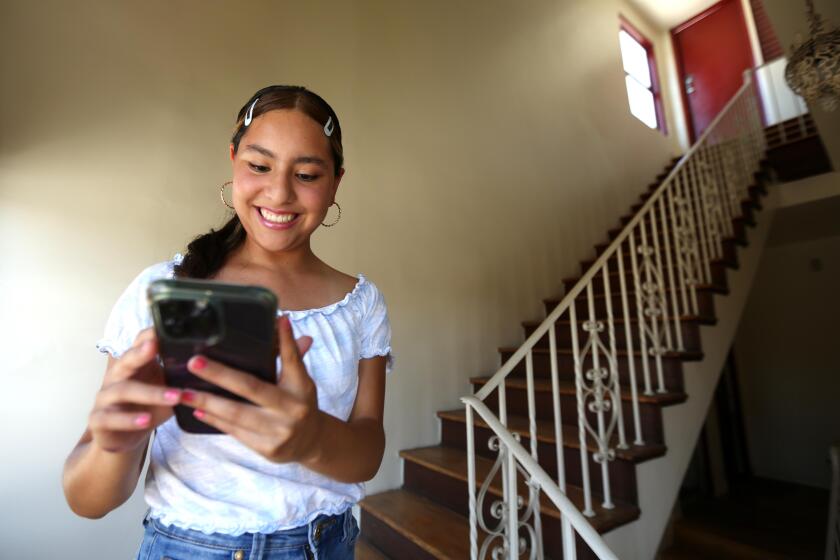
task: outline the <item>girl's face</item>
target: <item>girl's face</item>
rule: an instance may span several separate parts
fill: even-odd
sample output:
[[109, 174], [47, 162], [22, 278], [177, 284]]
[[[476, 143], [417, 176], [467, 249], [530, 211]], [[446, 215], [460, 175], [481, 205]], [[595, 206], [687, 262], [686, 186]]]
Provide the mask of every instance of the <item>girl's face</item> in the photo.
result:
[[236, 155], [231, 144], [233, 175], [232, 203], [250, 240], [269, 252], [286, 251], [307, 245], [311, 235], [324, 219], [333, 202], [344, 169], [336, 177], [329, 141], [322, 126], [303, 112], [291, 109], [270, 111], [255, 118], [242, 137]]

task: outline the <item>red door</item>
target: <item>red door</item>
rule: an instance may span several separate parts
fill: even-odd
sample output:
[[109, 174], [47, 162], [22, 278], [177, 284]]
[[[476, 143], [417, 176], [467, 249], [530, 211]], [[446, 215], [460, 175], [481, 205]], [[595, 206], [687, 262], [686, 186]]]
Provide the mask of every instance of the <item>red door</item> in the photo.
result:
[[724, 0], [672, 30], [672, 34], [679, 71], [683, 86], [683, 96], [692, 143], [698, 138], [742, 85], [744, 70], [753, 67], [753, 56], [740, 0]]

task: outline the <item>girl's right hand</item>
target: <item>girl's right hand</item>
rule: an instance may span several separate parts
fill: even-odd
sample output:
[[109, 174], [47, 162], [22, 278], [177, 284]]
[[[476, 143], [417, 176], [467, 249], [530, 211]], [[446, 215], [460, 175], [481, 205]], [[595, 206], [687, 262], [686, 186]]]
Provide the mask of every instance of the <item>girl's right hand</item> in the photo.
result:
[[94, 405], [89, 417], [88, 427], [93, 441], [98, 447], [111, 452], [127, 452], [146, 444], [150, 432], [173, 415], [173, 405], [180, 401], [181, 390], [165, 386], [163, 372], [157, 360], [157, 339], [153, 328], [147, 328], [138, 334], [131, 348], [117, 359], [109, 358], [109, 364], [101, 387], [96, 396]]

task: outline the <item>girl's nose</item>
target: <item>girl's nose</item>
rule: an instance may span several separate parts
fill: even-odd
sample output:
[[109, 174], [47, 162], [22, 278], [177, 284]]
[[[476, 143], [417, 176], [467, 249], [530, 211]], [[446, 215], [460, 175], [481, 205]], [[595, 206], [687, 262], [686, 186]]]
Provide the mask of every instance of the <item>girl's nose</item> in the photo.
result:
[[272, 177], [269, 182], [264, 188], [265, 193], [268, 199], [278, 207], [286, 203], [294, 202], [295, 198], [294, 186], [292, 179], [289, 174], [283, 173]]

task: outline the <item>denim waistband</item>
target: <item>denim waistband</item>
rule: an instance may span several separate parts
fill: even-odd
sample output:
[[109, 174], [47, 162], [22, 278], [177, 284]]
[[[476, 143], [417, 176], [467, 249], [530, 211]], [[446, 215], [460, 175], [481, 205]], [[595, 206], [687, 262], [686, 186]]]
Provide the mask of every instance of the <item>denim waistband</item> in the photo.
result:
[[339, 537], [343, 542], [350, 536], [352, 529], [352, 506], [337, 515], [319, 515], [308, 524], [271, 533], [253, 533], [247, 532], [240, 535], [231, 535], [220, 533], [209, 534], [196, 530], [183, 528], [173, 525], [165, 525], [157, 519], [151, 517], [148, 511], [143, 521], [144, 526], [151, 524], [155, 531], [172, 538], [200, 546], [225, 550], [250, 550], [257, 549], [265, 551], [276, 550], [307, 545], [313, 550], [317, 549], [319, 542], [328, 538]]

